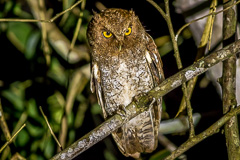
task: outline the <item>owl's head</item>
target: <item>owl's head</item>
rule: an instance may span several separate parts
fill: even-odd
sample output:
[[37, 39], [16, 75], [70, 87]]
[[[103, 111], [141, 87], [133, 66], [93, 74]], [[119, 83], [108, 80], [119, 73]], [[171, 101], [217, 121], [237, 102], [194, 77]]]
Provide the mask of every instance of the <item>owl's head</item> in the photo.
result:
[[90, 45], [94, 48], [95, 47], [102, 50], [107, 50], [113, 52], [120, 52], [125, 48], [129, 48], [133, 46], [131, 45], [138, 44], [143, 39], [143, 35], [141, 34], [145, 33], [145, 31], [138, 18], [133, 11], [123, 10], [125, 9], [119, 9], [111, 8], [103, 11], [99, 13], [94, 13], [94, 15], [92, 19], [89, 24], [87, 34]]

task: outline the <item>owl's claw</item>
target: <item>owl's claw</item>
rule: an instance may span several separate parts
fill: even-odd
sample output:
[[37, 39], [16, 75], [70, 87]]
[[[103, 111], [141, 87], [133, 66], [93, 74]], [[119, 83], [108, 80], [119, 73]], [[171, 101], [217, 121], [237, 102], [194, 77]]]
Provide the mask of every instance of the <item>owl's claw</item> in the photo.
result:
[[147, 96], [147, 93], [141, 93], [133, 97], [133, 101], [135, 102], [139, 102], [139, 98], [143, 96]]
[[156, 101], [156, 100], [153, 96], [152, 101], [149, 106], [149, 110], [151, 110], [153, 106], [153, 105]]
[[147, 93], [141, 93], [138, 95], [133, 97], [133, 101], [137, 103], [139, 102], [140, 98], [141, 97], [146, 96], [148, 98], [150, 98], [150, 100], [150, 101], [152, 103], [148, 104], [149, 108], [149, 110], [151, 110], [153, 106], [153, 105], [156, 101], [157, 100], [153, 97], [150, 97], [152, 98], [149, 97]]
[[116, 110], [116, 114], [120, 115], [123, 119], [124, 117], [124, 123], [123, 121], [124, 124], [128, 122], [129, 121], [129, 117], [128, 119], [129, 115], [128, 114], [130, 113], [126, 110], [126, 106], [122, 105], [119, 105], [119, 107], [117, 111]]
[[126, 108], [127, 107], [123, 105], [119, 105], [118, 108], [119, 109], [115, 112], [121, 116], [126, 117], [127, 112]]

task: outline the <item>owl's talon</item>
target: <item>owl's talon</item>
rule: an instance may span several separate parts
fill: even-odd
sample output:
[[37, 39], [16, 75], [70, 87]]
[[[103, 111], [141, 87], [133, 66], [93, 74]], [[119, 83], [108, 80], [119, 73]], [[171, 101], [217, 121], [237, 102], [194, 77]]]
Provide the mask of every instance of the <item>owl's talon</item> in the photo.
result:
[[152, 102], [146, 106], [149, 106], [149, 110], [151, 110], [153, 106], [153, 105], [156, 101], [156, 98], [152, 97], [149, 97], [147, 93], [142, 93], [138, 95], [133, 97], [133, 101], [137, 103], [139, 103], [140, 99], [140, 97], [144, 97], [144, 96], [150, 100], [148, 101]]
[[119, 105], [118, 108], [119, 109], [115, 112], [121, 116], [126, 117], [127, 111], [125, 106], [123, 105]]
[[156, 100], [153, 96], [152, 101], [149, 106], [149, 110], [151, 110], [153, 106], [153, 105], [156, 101]]
[[128, 113], [126, 109], [126, 106], [122, 105], [119, 105], [118, 107], [118, 111], [117, 109], [116, 114], [117, 114], [124, 118], [124, 122], [122, 123], [127, 123], [129, 120], [128, 116], [129, 118]]
[[143, 96], [147, 96], [147, 93], [141, 93], [133, 97], [133, 101], [135, 102], [139, 102], [139, 98]]

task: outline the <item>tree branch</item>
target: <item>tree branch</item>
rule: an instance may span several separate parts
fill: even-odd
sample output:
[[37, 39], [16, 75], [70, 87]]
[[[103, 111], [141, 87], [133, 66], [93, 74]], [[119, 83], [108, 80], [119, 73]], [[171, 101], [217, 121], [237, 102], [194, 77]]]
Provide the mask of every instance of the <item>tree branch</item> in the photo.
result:
[[[182, 64], [178, 47], [177, 40], [176, 38], [175, 40], [175, 35], [174, 30], [172, 24], [170, 13], [169, 4], [169, 0], [164, 0], [166, 13], [164, 14], [161, 8], [152, 0], [146, 0], [150, 3], [158, 10], [165, 20], [167, 24], [169, 31], [173, 46], [175, 59], [176, 59], [177, 66], [179, 70], [182, 69]], [[183, 84], [182, 82], [182, 89], [184, 97], [186, 102], [187, 108], [188, 117], [190, 132], [189, 137], [193, 137], [195, 134], [193, 122], [192, 115], [192, 109], [191, 104], [189, 99], [187, 89], [185, 81]]]
[[[120, 127], [126, 122], [139, 114], [144, 111], [149, 109], [147, 104], [151, 103], [152, 98], [157, 98], [163, 96], [179, 86], [183, 83], [203, 73], [216, 64], [227, 59], [228, 58], [240, 52], [240, 40], [220, 50], [215, 52], [209, 55], [203, 59], [186, 68], [165, 80], [158, 86], [153, 89], [144, 96], [138, 98], [138, 100], [131, 102], [126, 108], [126, 116], [121, 116], [117, 114], [107, 120], [90, 132], [65, 149], [61, 152], [55, 155], [51, 160], [62, 159], [72, 159], [103, 139], [109, 135], [114, 131]], [[234, 109], [234, 113], [236, 112]]]
[[[236, 99], [236, 55], [234, 55], [230, 57], [230, 58], [223, 62], [222, 86], [223, 114], [224, 112], [224, 114], [236, 107], [237, 104]], [[238, 122], [237, 116], [233, 116], [225, 125], [224, 127], [225, 129], [225, 133], [226, 143], [228, 154], [228, 159], [231, 160], [240, 160], [240, 152], [239, 147], [240, 149]], [[237, 14], [236, 10], [236, 6], [233, 7], [228, 10], [223, 12], [223, 46], [225, 46], [234, 41], [235, 41], [236, 35], [236, 26], [237, 22], [236, 15]], [[223, 0], [224, 6], [223, 4], [223, 8], [226, 8], [232, 5], [235, 1], [233, 0], [229, 1], [227, 0]]]
[[189, 139], [179, 147], [166, 158], [164, 159], [167, 160], [172, 160], [176, 158], [189, 149], [198, 143], [210, 136], [218, 132], [219, 132], [219, 128], [221, 127], [234, 116], [235, 116], [240, 113], [240, 107], [234, 109], [225, 115], [216, 122], [214, 124], [204, 131], [196, 136], [193, 136], [195, 137]]

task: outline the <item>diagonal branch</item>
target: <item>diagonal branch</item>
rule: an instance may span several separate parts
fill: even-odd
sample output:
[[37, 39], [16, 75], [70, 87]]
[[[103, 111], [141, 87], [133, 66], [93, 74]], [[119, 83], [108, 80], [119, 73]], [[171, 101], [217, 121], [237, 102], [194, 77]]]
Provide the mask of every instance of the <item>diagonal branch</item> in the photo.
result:
[[[176, 59], [177, 66], [180, 71], [182, 68], [182, 64], [178, 47], [177, 40], [176, 38], [175, 40], [175, 35], [171, 19], [169, 5], [169, 0], [164, 0], [166, 13], [164, 14], [161, 12], [163, 12], [161, 8], [152, 0], [146, 0], [150, 3], [161, 13], [164, 18], [167, 24], [169, 31], [173, 46], [175, 59]], [[190, 138], [194, 136], [195, 134], [193, 122], [192, 115], [192, 109], [188, 94], [186, 84], [184, 81], [182, 84], [182, 89], [185, 100], [186, 101], [187, 109], [190, 132], [189, 136]]]
[[239, 107], [234, 109], [225, 115], [212, 125], [207, 129], [201, 133], [197, 135], [190, 139], [189, 139], [185, 142], [176, 150], [169, 155], [165, 160], [172, 160], [176, 158], [189, 149], [198, 143], [210, 136], [214, 134], [219, 132], [219, 128], [221, 127], [233, 117], [240, 113], [240, 109]]
[[216, 64], [227, 59], [233, 55], [237, 54], [240, 50], [240, 40], [239, 40], [224, 48], [211, 54], [203, 59], [184, 69], [175, 74], [164, 81], [158, 86], [153, 89], [144, 96], [138, 98], [138, 100], [131, 103], [126, 107], [126, 116], [124, 117], [117, 114], [107, 120], [90, 132], [81, 138], [61, 152], [60, 152], [53, 157], [52, 160], [61, 159], [71, 159], [75, 157], [83, 152], [109, 135], [115, 130], [122, 126], [126, 121], [131, 119], [139, 114], [144, 111], [148, 110], [147, 104], [151, 103], [152, 98], [155, 98], [163, 96], [174, 89], [178, 87], [183, 83], [203, 73]]

